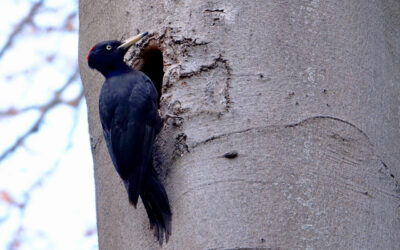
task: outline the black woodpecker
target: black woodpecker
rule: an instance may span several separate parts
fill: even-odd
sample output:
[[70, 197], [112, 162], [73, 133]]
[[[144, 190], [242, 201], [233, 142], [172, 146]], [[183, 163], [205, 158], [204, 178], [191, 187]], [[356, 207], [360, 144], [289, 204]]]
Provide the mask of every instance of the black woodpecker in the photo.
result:
[[87, 58], [89, 67], [98, 71], [106, 78], [102, 87], [99, 99], [99, 106], [100, 118], [107, 147], [114, 166], [122, 180], [128, 193], [130, 203], [136, 208], [139, 195], [147, 212], [151, 228], [155, 227], [155, 235], [161, 246], [165, 233], [166, 243], [171, 233], [171, 220], [172, 216], [167, 194], [157, 175], [152, 163], [153, 144], [155, 137], [160, 131], [163, 125], [163, 121], [158, 112], [158, 93], [152, 81], [142, 72], [131, 68], [124, 61], [124, 56], [129, 48], [147, 34], [146, 32], [129, 39], [122, 43], [115, 40], [99, 42], [90, 51]]

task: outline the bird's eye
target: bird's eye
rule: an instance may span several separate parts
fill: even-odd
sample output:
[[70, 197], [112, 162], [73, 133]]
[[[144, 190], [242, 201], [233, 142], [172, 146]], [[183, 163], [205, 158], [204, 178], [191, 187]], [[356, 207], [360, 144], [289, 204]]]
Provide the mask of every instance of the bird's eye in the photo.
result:
[[112, 48], [112, 46], [111, 45], [107, 45], [106, 48], [107, 50], [111, 50]]

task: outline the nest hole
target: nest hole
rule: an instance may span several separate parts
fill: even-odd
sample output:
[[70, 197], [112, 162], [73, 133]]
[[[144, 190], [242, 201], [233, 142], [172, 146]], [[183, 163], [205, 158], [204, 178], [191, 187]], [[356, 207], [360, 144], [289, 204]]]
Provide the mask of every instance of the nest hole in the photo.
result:
[[160, 48], [157, 44], [151, 43], [145, 47], [142, 51], [139, 56], [141, 60], [141, 64], [138, 69], [143, 72], [151, 79], [157, 90], [158, 94], [158, 104], [160, 104], [160, 100], [162, 93], [162, 82], [164, 73], [163, 68], [163, 56], [162, 52]]

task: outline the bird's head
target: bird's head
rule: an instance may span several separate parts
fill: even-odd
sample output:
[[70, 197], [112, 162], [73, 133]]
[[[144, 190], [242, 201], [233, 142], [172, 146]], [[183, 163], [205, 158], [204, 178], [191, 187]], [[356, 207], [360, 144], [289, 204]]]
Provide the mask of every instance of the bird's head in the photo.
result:
[[101, 73], [106, 77], [110, 73], [121, 68], [122, 70], [126, 65], [123, 60], [125, 55], [129, 48], [149, 33], [145, 32], [136, 36], [127, 39], [124, 43], [116, 40], [104, 41], [97, 44], [92, 47], [88, 54], [87, 59], [89, 67], [97, 70]]

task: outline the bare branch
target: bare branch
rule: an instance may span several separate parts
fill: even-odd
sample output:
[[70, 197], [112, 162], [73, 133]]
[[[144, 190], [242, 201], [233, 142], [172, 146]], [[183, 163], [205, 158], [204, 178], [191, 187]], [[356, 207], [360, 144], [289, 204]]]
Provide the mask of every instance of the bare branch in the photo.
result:
[[[26, 208], [31, 198], [31, 193], [36, 189], [42, 185], [44, 181], [48, 180], [48, 177], [54, 173], [57, 169], [59, 165], [60, 161], [57, 161], [52, 167], [45, 172], [28, 188], [24, 191], [23, 196], [24, 198], [22, 202], [16, 203], [18, 208], [21, 215], [20, 217], [23, 218], [26, 211]], [[17, 231], [13, 234], [12, 240], [8, 245], [8, 249], [12, 250], [14, 249], [18, 249], [21, 244], [22, 240], [22, 236], [24, 229], [24, 228], [23, 224], [20, 224]], [[0, 223], [4, 221], [8, 219], [8, 215], [7, 217], [5, 216], [2, 221], [0, 219]]]
[[70, 31], [75, 31], [75, 28], [73, 24], [73, 20], [77, 17], [77, 12], [73, 12], [69, 14], [66, 18], [64, 22], [63, 28], [65, 29], [63, 30]]
[[[0, 192], [0, 200], [3, 200], [14, 207], [18, 210], [20, 214], [20, 218], [23, 218], [26, 211], [26, 208], [29, 203], [31, 199], [31, 195], [37, 188], [41, 187], [46, 180], [57, 170], [59, 165], [61, 161], [60, 157], [53, 165], [53, 166], [46, 171], [42, 173], [40, 177], [35, 180], [22, 194], [23, 199], [24, 200], [17, 202], [5, 191]], [[20, 245], [21, 245], [23, 240], [24, 226], [21, 219], [21, 223], [18, 228], [13, 235], [12, 240], [8, 245], [9, 250], [19, 249]], [[83, 98], [83, 88], [80, 92], [76, 97], [68, 101], [50, 102], [44, 106], [49, 107], [47, 111], [55, 107], [55, 105], [63, 103], [64, 104], [76, 107], [80, 104]], [[58, 91], [57, 89], [54, 99], [60, 99], [60, 96], [67, 87], [76, 79], [78, 75], [77, 70]], [[75, 111], [74, 119], [74, 123], [71, 128], [69, 137], [71, 138], [77, 126], [79, 111], [78, 109], [74, 109]], [[97, 233], [95, 226], [85, 232], [85, 237], [89, 237]], [[0, 224], [4, 222], [9, 219], [11, 213], [8, 213], [0, 219]], [[65, 152], [71, 148], [72, 142], [70, 140], [65, 148]], [[43, 113], [43, 117], [46, 115]], [[41, 119], [39, 117], [38, 121]]]
[[7, 41], [1, 49], [0, 52], [0, 58], [4, 55], [8, 48], [10, 48], [14, 42], [15, 39], [18, 34], [22, 32], [24, 28], [28, 25], [32, 25], [33, 23], [33, 18], [38, 12], [38, 11], [43, 4], [45, 0], [39, 0], [39, 1], [35, 3], [32, 5], [30, 10], [26, 17], [21, 20], [16, 26], [13, 31], [8, 38]]
[[[61, 98], [63, 91], [72, 83], [76, 80], [79, 74], [77, 68], [73, 74], [69, 77], [64, 85], [59, 89], [55, 92], [53, 98], [47, 103], [41, 106], [36, 105], [31, 107], [24, 108], [19, 110], [13, 109], [12, 108], [7, 111], [0, 112], [0, 114], [7, 115], [17, 114], [20, 112], [25, 112], [29, 110], [36, 109], [40, 111], [40, 115], [36, 121], [30, 129], [23, 134], [9, 147], [0, 155], [0, 162], [6, 158], [12, 153], [20, 146], [21, 146], [28, 137], [33, 134], [39, 130], [42, 124], [44, 119], [48, 112], [59, 104], [63, 104], [62, 103], [73, 106], [70, 101], [63, 101]], [[72, 104], [73, 103], [77, 102], [78, 97], [80, 101], [83, 97], [83, 92], [82, 90], [76, 99], [72, 100]]]
[[[84, 97], [83, 89], [82, 89], [69, 98], [64, 97], [69, 86], [76, 84], [79, 77], [78, 68], [69, 75], [65, 74], [66, 79], [58, 89], [52, 90], [51, 96], [42, 103], [33, 103], [29, 106], [13, 105], [9, 105], [0, 110], [0, 119], [11, 119], [17, 116], [31, 111], [38, 112], [32, 123], [27, 124], [24, 132], [14, 137], [10, 144], [0, 152], [0, 166], [2, 161], [13, 156], [19, 147], [24, 147], [27, 139], [38, 131], [43, 130], [46, 122], [46, 116], [57, 107], [63, 106], [72, 107], [74, 114], [73, 123], [70, 128], [68, 141], [66, 143], [64, 151], [56, 162], [46, 170], [42, 171], [39, 176], [35, 176], [30, 182], [28, 187], [14, 195], [7, 186], [4, 190], [0, 189], [0, 202], [2, 207], [6, 205], [6, 211], [0, 215], [0, 227], [6, 224], [14, 223], [9, 242], [5, 246], [6, 249], [19, 249], [25, 244], [29, 244], [25, 238], [29, 229], [25, 225], [24, 218], [27, 213], [27, 207], [34, 198], [33, 193], [46, 182], [57, 169], [64, 153], [71, 149], [73, 142], [73, 137], [79, 121], [80, 111], [80, 106]], [[26, 36], [43, 36], [50, 32], [58, 36], [69, 35], [77, 32], [77, 11], [66, 12], [65, 10], [61, 13], [58, 7], [52, 9], [46, 6], [46, 0], [33, 0], [27, 10], [14, 25], [6, 38], [4, 43], [0, 44], [0, 60], [6, 58], [3, 58], [6, 53], [12, 51], [22, 38]], [[36, 73], [48, 64], [59, 60], [57, 52], [48, 51], [47, 54], [40, 55], [42, 59], [35, 64], [24, 69], [17, 69], [19, 72], [12, 72], [3, 76], [6, 81], [10, 81], [17, 77], [24, 75], [28, 77]], [[59, 13], [63, 16], [60, 23], [55, 24], [47, 23], [40, 24], [35, 22], [36, 18], [46, 11], [51, 11]], [[89, 227], [83, 236], [88, 237], [96, 234], [96, 228]], [[19, 222], [16, 225], [13, 221], [18, 213]], [[26, 30], [33, 29], [33, 33], [26, 34]]]

